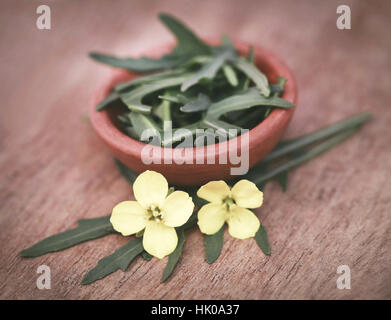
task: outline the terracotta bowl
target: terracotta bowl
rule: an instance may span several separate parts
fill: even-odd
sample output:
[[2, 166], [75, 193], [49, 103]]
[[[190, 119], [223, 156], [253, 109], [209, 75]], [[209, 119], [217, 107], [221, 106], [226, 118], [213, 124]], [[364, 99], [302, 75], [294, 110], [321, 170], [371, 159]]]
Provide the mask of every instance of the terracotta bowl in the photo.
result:
[[[231, 173], [231, 168], [239, 165], [232, 165], [229, 160], [224, 164], [219, 163], [219, 159], [223, 159], [232, 149], [236, 145], [238, 155], [242, 152], [248, 152], [249, 158], [249, 169], [265, 157], [280, 140], [292, 117], [295, 108], [285, 109], [275, 109], [266, 119], [242, 136], [229, 140], [229, 147], [222, 147], [221, 143], [209, 146], [194, 148], [181, 148], [183, 164], [178, 164], [173, 160], [171, 164], [166, 162], [167, 158], [164, 151], [169, 152], [174, 150], [170, 148], [153, 147], [154, 153], [152, 164], [145, 164], [141, 158], [141, 153], [146, 144], [131, 138], [120, 131], [115, 117], [119, 110], [110, 109], [106, 111], [96, 112], [96, 105], [107, 96], [115, 85], [121, 82], [129, 80], [138, 76], [123, 70], [115, 70], [110, 77], [106, 78], [96, 91], [91, 107], [90, 118], [95, 131], [117, 159], [133, 170], [140, 173], [146, 170], [152, 170], [162, 173], [167, 179], [170, 184], [191, 186], [200, 185], [212, 180], [229, 179], [234, 177]], [[256, 65], [265, 73], [271, 83], [275, 83], [278, 76], [288, 78], [282, 98], [296, 104], [297, 100], [297, 89], [295, 80], [292, 73], [285, 64], [273, 54], [259, 46], [254, 48]], [[169, 52], [174, 44], [170, 43], [145, 52], [145, 56], [158, 57]], [[246, 55], [251, 45], [235, 40], [234, 45], [241, 54]], [[247, 149], [241, 148], [241, 139], [248, 139]], [[209, 43], [216, 43], [214, 40]]]

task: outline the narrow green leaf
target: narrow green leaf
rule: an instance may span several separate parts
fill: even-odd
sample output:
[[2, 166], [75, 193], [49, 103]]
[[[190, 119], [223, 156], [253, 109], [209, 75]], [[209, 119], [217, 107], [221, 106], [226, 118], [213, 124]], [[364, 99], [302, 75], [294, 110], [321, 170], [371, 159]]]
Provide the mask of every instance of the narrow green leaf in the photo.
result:
[[211, 48], [207, 44], [202, 41], [188, 28], [180, 21], [169, 14], [162, 13], [159, 14], [159, 18], [165, 25], [175, 36], [178, 42], [177, 47], [175, 47], [174, 52], [179, 53], [185, 53], [190, 54], [194, 56], [199, 55], [207, 55], [211, 53]]
[[179, 21], [170, 15], [164, 14], [160, 14], [159, 17], [162, 22], [171, 30], [176, 37], [178, 42], [177, 45], [170, 54], [165, 55], [158, 59], [148, 58], [150, 57], [130, 58], [122, 58], [95, 52], [89, 54], [91, 58], [99, 62], [116, 67], [125, 69], [140, 73], [173, 68], [180, 66], [186, 63], [194, 57], [198, 55], [207, 55], [211, 54], [211, 48], [203, 42], [190, 30]]
[[291, 108], [295, 106], [295, 105], [288, 101], [277, 97], [271, 97], [267, 98], [260, 94], [256, 90], [250, 89], [249, 90], [241, 94], [234, 95], [230, 97], [224, 99], [212, 104], [207, 111], [206, 118], [211, 119], [217, 119], [226, 113], [239, 110], [242, 110], [257, 106], [262, 107], [266, 107]]
[[204, 239], [205, 251], [206, 261], [210, 264], [214, 263], [218, 258], [220, 256], [223, 245], [223, 238], [225, 227], [225, 223], [220, 230], [216, 233], [212, 235], [204, 235]]
[[223, 138], [228, 136], [229, 138], [233, 138], [237, 136], [240, 132], [241, 128], [235, 125], [225, 122], [225, 121], [208, 118], [207, 117], [202, 120], [202, 124], [207, 128], [215, 129], [215, 133], [218, 137], [220, 133], [221, 134]]
[[231, 86], [236, 87], [238, 84], [238, 79], [234, 70], [229, 64], [225, 64], [223, 67], [223, 71], [226, 78], [230, 84]]
[[167, 264], [163, 272], [161, 282], [165, 282], [170, 276], [175, 268], [182, 254], [182, 250], [185, 240], [184, 230], [182, 229], [177, 229], [178, 241], [178, 243], [176, 249], [169, 255]]
[[136, 133], [139, 138], [140, 139], [142, 135], [145, 130], [153, 130], [156, 134], [156, 136], [159, 136], [160, 128], [152, 118], [147, 115], [142, 114], [134, 112], [130, 112], [128, 116]]
[[163, 71], [158, 73], [154, 73], [149, 75], [141, 76], [136, 77], [129, 81], [122, 83], [119, 84], [114, 87], [114, 90], [118, 93], [123, 93], [127, 91], [129, 91], [133, 89], [137, 86], [146, 84], [167, 78], [171, 78], [175, 76], [182, 75], [185, 73], [183, 68], [179, 68], [171, 70], [165, 71]]
[[48, 253], [62, 250], [73, 246], [83, 242], [101, 237], [111, 233], [115, 233], [109, 220], [111, 215], [107, 216], [90, 219], [83, 219], [78, 221], [78, 227], [49, 237], [20, 252], [21, 257], [37, 257]]
[[267, 232], [264, 226], [261, 224], [255, 236], [255, 238], [256, 242], [263, 252], [264, 254], [269, 255], [271, 254], [270, 246], [268, 238]]
[[[252, 46], [251, 45], [248, 54], [247, 60], [250, 64], [254, 65], [255, 57], [254, 47]], [[244, 82], [243, 83], [242, 89], [245, 90], [247, 90], [249, 88], [251, 79], [247, 76]]]
[[248, 61], [247, 59], [243, 58], [238, 58], [234, 63], [235, 66], [240, 70], [246, 74], [255, 84], [260, 91], [263, 96], [267, 97], [270, 95], [270, 89], [267, 77], [253, 64], [249, 62]]
[[91, 52], [89, 55], [91, 58], [101, 63], [109, 65], [114, 67], [126, 69], [138, 73], [149, 72], [164, 69], [168, 69], [176, 67], [181, 65], [185, 63], [192, 58], [192, 55], [187, 55], [169, 54], [165, 55], [158, 59], [148, 58], [150, 57], [130, 58], [122, 58], [111, 55], [95, 52]]
[[112, 254], [100, 260], [95, 268], [89, 271], [83, 279], [81, 283], [82, 285], [86, 285], [96, 281], [103, 278], [119, 269], [125, 271], [133, 260], [139, 255], [143, 252], [142, 239], [138, 238], [130, 241]]
[[282, 188], [282, 189], [284, 193], [287, 189], [288, 179], [288, 171], [286, 171], [282, 173], [278, 176], [277, 175], [277, 179]]
[[182, 83], [181, 87], [181, 91], [185, 91], [189, 88], [196, 84], [203, 79], [213, 79], [216, 75], [216, 74], [226, 61], [235, 59], [235, 53], [231, 50], [220, 50], [222, 51], [216, 54], [210, 62], [206, 64], [197, 72]]
[[342, 121], [336, 123], [321, 129], [291, 140], [287, 140], [280, 144], [261, 162], [265, 163], [263, 164], [272, 162], [277, 159], [322, 140], [338, 133], [355, 128], [363, 124], [372, 118], [372, 115], [369, 113], [362, 113]]
[[181, 94], [178, 94], [174, 96], [166, 95], [162, 95], [158, 96], [159, 98], [160, 99], [174, 103], [178, 104], [182, 104], [183, 105], [187, 103], [192, 100]]
[[130, 110], [135, 111], [141, 113], [150, 113], [152, 107], [142, 103], [142, 99], [149, 94], [165, 88], [169, 88], [174, 86], [178, 86], [189, 77], [189, 74], [174, 76], [148, 83], [139, 86], [129, 92], [119, 93], [121, 100], [127, 105]]
[[153, 258], [152, 257], [148, 252], [144, 251], [143, 251], [141, 255], [144, 260], [149, 261]]
[[108, 108], [113, 106], [120, 102], [120, 99], [117, 93], [116, 92], [112, 92], [102, 101], [100, 102], [96, 108], [97, 111], [101, 111]]
[[348, 138], [358, 131], [359, 128], [354, 128], [349, 130], [345, 131], [334, 136], [319, 144], [311, 149], [296, 156], [292, 159], [272, 169], [266, 171], [262, 171], [257, 174], [257, 171], [250, 171], [246, 176], [253, 182], [257, 185], [262, 184], [276, 177], [282, 173], [300, 165], [312, 159], [330, 149]]
[[211, 105], [211, 102], [208, 96], [202, 93], [199, 93], [198, 97], [195, 99], [188, 102], [183, 106], [179, 109], [183, 112], [187, 112], [189, 113], [193, 112], [197, 112], [205, 110]]
[[[162, 145], [166, 147], [172, 146], [173, 144], [181, 141], [196, 134], [196, 130], [200, 127], [200, 123], [199, 122], [195, 122], [195, 123], [185, 127], [173, 130], [172, 134], [168, 135], [163, 134], [162, 136], [163, 140], [162, 141]], [[182, 130], [185, 129], [187, 130]]]

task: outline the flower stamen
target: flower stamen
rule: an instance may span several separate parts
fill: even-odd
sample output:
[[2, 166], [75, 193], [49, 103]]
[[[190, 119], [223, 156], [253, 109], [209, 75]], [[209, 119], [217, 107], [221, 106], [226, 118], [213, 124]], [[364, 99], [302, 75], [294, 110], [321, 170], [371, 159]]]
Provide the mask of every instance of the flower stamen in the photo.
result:
[[152, 206], [151, 204], [147, 210], [147, 214], [148, 220], [156, 221], [157, 222], [161, 222], [163, 219], [163, 213], [161, 209], [157, 206], [152, 204]]

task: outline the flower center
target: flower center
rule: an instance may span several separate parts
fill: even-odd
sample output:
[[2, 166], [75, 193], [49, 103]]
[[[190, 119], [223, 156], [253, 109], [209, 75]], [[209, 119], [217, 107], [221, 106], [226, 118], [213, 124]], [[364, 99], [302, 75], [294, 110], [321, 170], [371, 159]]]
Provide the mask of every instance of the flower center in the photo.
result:
[[161, 222], [163, 218], [163, 213], [161, 209], [158, 206], [154, 205], [150, 205], [148, 209], [147, 210], [147, 214], [148, 220], [156, 221], [157, 222]]
[[232, 207], [236, 205], [236, 204], [235, 200], [231, 197], [227, 196], [223, 201], [223, 206], [225, 206], [227, 211], [229, 211]]

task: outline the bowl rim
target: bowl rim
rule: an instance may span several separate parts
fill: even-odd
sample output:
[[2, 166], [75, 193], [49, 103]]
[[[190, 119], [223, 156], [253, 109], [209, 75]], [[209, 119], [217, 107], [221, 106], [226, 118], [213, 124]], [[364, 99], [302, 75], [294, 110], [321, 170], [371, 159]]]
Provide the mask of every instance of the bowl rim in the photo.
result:
[[[114, 69], [111, 74], [99, 83], [96, 93], [93, 95], [90, 112], [90, 120], [95, 131], [104, 142], [113, 149], [134, 158], [141, 158], [142, 149], [148, 144], [152, 150], [152, 163], [164, 163], [165, 154], [164, 150], [171, 149], [178, 149], [187, 150], [192, 149], [192, 151], [181, 156], [185, 163], [196, 161], [199, 154], [202, 154], [204, 158], [214, 157], [216, 159], [223, 153], [228, 153], [227, 148], [219, 148], [221, 142], [211, 145], [198, 147], [178, 148], [155, 146], [133, 139], [121, 131], [112, 121], [107, 110], [97, 111], [96, 107], [111, 91], [114, 86], [122, 81], [128, 80], [139, 75], [124, 69]], [[282, 97], [296, 105], [297, 101], [297, 88], [296, 81], [291, 70], [273, 53], [260, 46], [252, 45], [246, 42], [234, 39], [233, 44], [242, 56], [249, 52], [250, 48], [253, 47], [256, 66], [260, 64], [259, 61], [277, 71], [277, 75], [287, 79]], [[227, 140], [227, 142], [232, 143], [240, 150], [241, 140], [245, 135], [249, 135], [248, 139], [249, 143], [249, 150], [257, 144], [257, 140], [265, 136], [266, 133], [278, 123], [283, 122], [291, 118], [296, 107], [286, 109], [274, 109], [267, 118], [245, 133], [236, 137]], [[151, 57], [158, 57], [169, 52], [176, 42], [170, 41], [143, 51], [143, 55]], [[218, 38], [202, 39], [211, 45], [215, 45], [219, 43]]]

